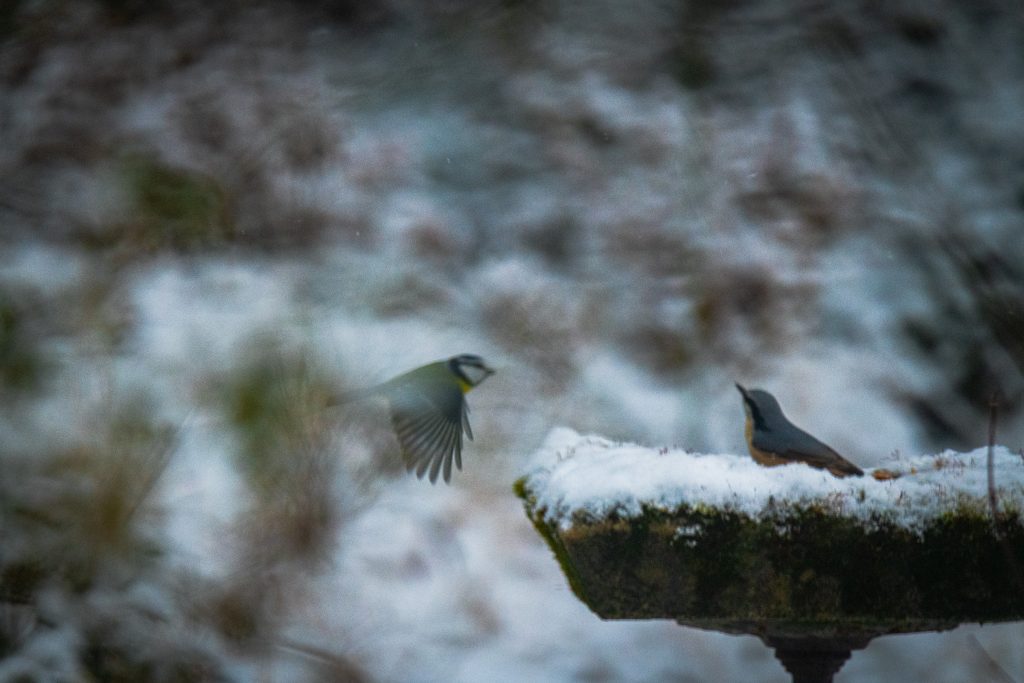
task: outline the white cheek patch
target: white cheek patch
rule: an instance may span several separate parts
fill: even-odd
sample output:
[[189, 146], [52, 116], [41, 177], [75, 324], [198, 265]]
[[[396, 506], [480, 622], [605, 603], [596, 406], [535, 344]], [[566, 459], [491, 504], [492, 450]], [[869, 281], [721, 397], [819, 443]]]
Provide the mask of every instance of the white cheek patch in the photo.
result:
[[471, 385], [476, 385], [489, 375], [491, 373], [484, 368], [476, 366], [463, 365], [460, 369]]

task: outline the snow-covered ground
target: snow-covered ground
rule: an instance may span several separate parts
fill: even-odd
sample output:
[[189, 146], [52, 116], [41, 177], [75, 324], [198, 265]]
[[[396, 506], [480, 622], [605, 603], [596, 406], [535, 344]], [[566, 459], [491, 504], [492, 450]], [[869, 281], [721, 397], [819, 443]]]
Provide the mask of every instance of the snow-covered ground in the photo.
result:
[[[114, 666], [133, 656], [187, 666], [199, 660], [232, 680], [336, 680], [345, 662], [373, 681], [788, 680], [757, 639], [702, 633], [669, 623], [603, 623], [575, 599], [511, 490], [554, 425], [669, 450], [654, 464], [651, 477], [599, 483], [638, 498], [663, 493], [653, 472], [696, 457], [679, 451], [744, 454], [742, 409], [733, 381], [771, 389], [790, 416], [862, 467], [909, 465], [907, 454], [972, 449], [986, 442], [987, 397], [1001, 388], [1000, 473], [1022, 443], [1019, 17], [898, 3], [873, 13], [808, 14], [798, 2], [708, 11], [657, 3], [227, 3], [218, 9], [187, 2], [146, 12], [135, 3], [19, 3], [12, 26], [0, 25], [0, 564], [6, 573], [40, 548], [62, 559], [46, 567], [52, 584], [35, 594], [43, 626], [18, 632], [5, 643], [0, 678], [24, 671], [76, 681], [86, 661]], [[306, 405], [321, 384], [365, 387], [428, 361], [470, 351], [484, 356], [499, 372], [469, 395], [475, 441], [466, 446], [464, 469], [449, 488], [404, 476], [388, 431], [374, 407], [321, 413]], [[879, 639], [855, 655], [837, 680], [976, 680], [992, 672], [992, 661], [1024, 679], [1018, 625], [967, 627], [948, 633]], [[133, 440], [170, 444], [165, 464], [143, 463], [157, 484], [112, 539], [90, 526], [48, 526], [23, 510], [64, 501], [59, 519], [73, 519], [102, 497], [117, 509], [126, 423]], [[748, 459], [709, 455], [743, 490]], [[65, 550], [94, 582], [63, 585]], [[904, 481], [843, 483], [867, 488], [882, 503]], [[798, 473], [808, 492], [837, 483], [813, 471]], [[113, 653], [112, 664], [86, 645], [101, 640]], [[270, 476], [245, 459], [266, 456]], [[763, 491], [737, 491], [745, 506]]]

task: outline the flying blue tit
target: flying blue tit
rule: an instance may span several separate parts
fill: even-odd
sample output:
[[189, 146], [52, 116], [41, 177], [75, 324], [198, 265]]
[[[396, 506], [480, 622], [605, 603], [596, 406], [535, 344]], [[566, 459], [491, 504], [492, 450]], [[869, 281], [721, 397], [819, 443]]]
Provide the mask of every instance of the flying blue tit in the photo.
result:
[[494, 372], [479, 355], [462, 354], [414, 369], [374, 387], [332, 398], [328, 405], [332, 405], [376, 396], [384, 398], [388, 403], [392, 425], [399, 443], [407, 471], [414, 471], [419, 479], [428, 474], [431, 483], [435, 483], [440, 473], [446, 483], [450, 483], [453, 461], [456, 468], [461, 470], [462, 436], [474, 439], [468, 417], [470, 411], [464, 395]]

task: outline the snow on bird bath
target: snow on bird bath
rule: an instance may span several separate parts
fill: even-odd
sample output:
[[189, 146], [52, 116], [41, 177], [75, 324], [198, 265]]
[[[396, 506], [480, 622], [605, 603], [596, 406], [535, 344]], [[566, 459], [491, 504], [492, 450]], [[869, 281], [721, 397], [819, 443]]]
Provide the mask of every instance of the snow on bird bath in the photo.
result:
[[[870, 523], [884, 521], [920, 533], [928, 523], [945, 514], [966, 509], [984, 511], [988, 509], [987, 448], [964, 453], [951, 452], [902, 458], [887, 464], [887, 469], [901, 474], [900, 478], [880, 481], [869, 476], [840, 478], [799, 463], [771, 468], [758, 465], [747, 455], [707, 454], [613, 442], [599, 436], [581, 435], [569, 428], [555, 428], [534, 455], [523, 483], [533, 500], [533, 510], [541, 511], [545, 522], [567, 530], [576, 518], [599, 519], [612, 515], [627, 518], [640, 517], [645, 507], [673, 511], [685, 506], [721, 509], [757, 517], [773, 510], [817, 505], [835, 514]], [[1000, 510], [1024, 518], [1024, 457], [1003, 447], [994, 448], [994, 472]]]

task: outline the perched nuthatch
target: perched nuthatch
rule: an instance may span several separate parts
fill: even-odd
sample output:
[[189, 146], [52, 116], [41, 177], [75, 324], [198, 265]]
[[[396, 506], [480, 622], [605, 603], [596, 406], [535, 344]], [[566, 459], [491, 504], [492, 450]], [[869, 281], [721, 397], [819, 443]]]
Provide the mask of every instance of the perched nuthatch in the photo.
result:
[[756, 389], [748, 390], [736, 383], [742, 396], [746, 417], [745, 434], [749, 450], [754, 460], [764, 466], [770, 467], [795, 462], [801, 462], [819, 469], [826, 469], [837, 477], [864, 475], [862, 470], [848, 461], [831, 448], [806, 432], [792, 424], [783, 413], [778, 401], [768, 392]]

